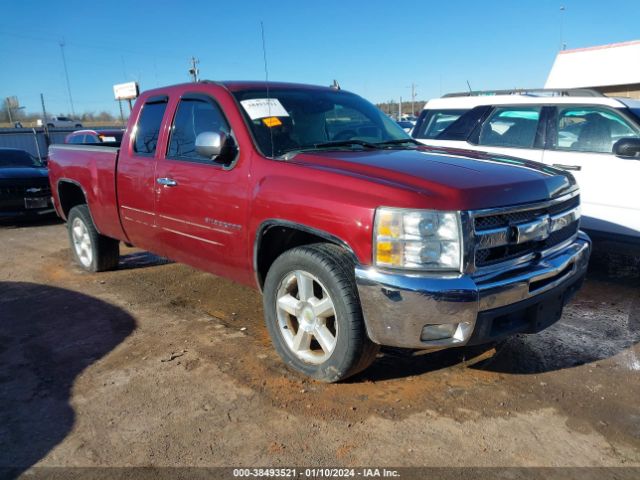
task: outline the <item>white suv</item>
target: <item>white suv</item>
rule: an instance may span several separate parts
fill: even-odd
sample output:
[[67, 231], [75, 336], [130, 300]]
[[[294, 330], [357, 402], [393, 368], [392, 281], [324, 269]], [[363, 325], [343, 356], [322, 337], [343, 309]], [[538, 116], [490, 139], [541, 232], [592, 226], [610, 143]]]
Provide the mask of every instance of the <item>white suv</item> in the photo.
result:
[[582, 221], [581, 227], [603, 246], [636, 254], [640, 252], [640, 100], [609, 98], [590, 90], [533, 90], [524, 91], [480, 92], [473, 94], [452, 94], [427, 102], [412, 133], [414, 138], [427, 145], [451, 147], [504, 154], [544, 163], [551, 166], [571, 171], [581, 187]]

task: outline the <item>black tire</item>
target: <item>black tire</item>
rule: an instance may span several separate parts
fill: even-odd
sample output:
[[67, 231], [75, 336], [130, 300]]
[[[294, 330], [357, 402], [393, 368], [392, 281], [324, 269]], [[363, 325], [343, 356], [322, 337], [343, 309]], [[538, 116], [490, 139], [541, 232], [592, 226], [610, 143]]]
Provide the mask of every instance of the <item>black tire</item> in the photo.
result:
[[50, 123], [49, 124], [48, 122], [47, 127], [51, 128], [54, 128], [54, 124]]
[[[102, 235], [98, 233], [93, 222], [87, 205], [79, 205], [72, 208], [69, 213], [67, 226], [72, 253], [74, 258], [82, 269], [92, 272], [97, 272], [111, 270], [115, 269], [118, 265], [119, 261], [119, 241]], [[87, 248], [81, 252], [90, 251], [90, 256], [83, 253], [79, 253], [79, 249], [74, 238], [74, 227], [81, 227], [81, 223], [86, 230]]]
[[[358, 373], [366, 368], [374, 361], [379, 350], [379, 346], [371, 341], [367, 335], [355, 281], [352, 258], [341, 248], [332, 244], [321, 243], [293, 248], [279, 256], [271, 266], [266, 277], [263, 298], [266, 324], [276, 351], [290, 368], [305, 375], [324, 382], [336, 382]], [[314, 288], [325, 287], [333, 303], [335, 314], [331, 321], [335, 323], [335, 346], [328, 357], [321, 363], [310, 363], [300, 358], [287, 343], [280, 327], [277, 310], [277, 296], [283, 282], [296, 271], [308, 272], [323, 285], [314, 284]]]

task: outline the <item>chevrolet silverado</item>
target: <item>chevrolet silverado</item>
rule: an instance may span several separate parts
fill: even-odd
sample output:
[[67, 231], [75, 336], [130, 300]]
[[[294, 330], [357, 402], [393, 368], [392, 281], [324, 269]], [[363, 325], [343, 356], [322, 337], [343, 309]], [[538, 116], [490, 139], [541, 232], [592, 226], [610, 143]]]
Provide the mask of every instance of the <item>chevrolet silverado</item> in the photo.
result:
[[564, 305], [582, 284], [591, 250], [590, 239], [579, 230], [580, 203], [578, 187], [570, 173], [534, 162], [505, 156], [420, 145], [371, 103], [339, 88], [280, 83], [204, 81], [150, 90], [138, 97], [120, 146], [60, 144], [50, 147], [50, 180], [55, 209], [67, 221], [72, 253], [81, 267], [93, 272], [117, 268], [120, 241], [257, 288], [263, 293], [265, 321], [276, 351], [290, 368], [321, 381], [336, 382], [365, 369], [375, 358], [380, 345], [432, 350], [491, 342], [515, 333], [534, 333], [559, 320]]

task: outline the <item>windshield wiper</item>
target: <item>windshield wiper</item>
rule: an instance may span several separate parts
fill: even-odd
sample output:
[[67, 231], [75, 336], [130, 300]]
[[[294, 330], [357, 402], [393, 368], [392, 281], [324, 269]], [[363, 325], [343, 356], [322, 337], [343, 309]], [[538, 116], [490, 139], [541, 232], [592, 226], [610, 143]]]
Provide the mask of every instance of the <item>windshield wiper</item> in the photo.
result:
[[421, 143], [416, 140], [412, 138], [408, 138], [404, 139], [397, 139], [380, 142], [376, 142], [375, 146], [376, 145], [380, 146], [391, 145], [398, 145], [406, 143], [410, 143], [416, 145], [421, 145]]
[[326, 148], [344, 146], [356, 145], [368, 148], [372, 148], [376, 149], [380, 148], [378, 143], [373, 143], [361, 140], [355, 139], [351, 139], [349, 140], [345, 140], [326, 142], [313, 145], [316, 148]]
[[311, 145], [303, 146], [284, 152], [281, 156], [282, 159], [288, 160], [300, 153], [317, 150], [330, 149], [335, 147], [358, 146], [373, 149], [383, 149], [387, 147], [409, 143], [413, 145], [421, 145], [421, 143], [412, 138], [408, 138], [406, 139], [397, 139], [374, 143], [356, 139], [335, 141], [319, 143]]
[[383, 148], [377, 144], [355, 139], [350, 140], [345, 140], [319, 143], [311, 145], [302, 146], [298, 148], [292, 149], [285, 152], [281, 155], [281, 158], [288, 160], [300, 153], [318, 150], [330, 149], [335, 147], [358, 146], [366, 148], [379, 149]]

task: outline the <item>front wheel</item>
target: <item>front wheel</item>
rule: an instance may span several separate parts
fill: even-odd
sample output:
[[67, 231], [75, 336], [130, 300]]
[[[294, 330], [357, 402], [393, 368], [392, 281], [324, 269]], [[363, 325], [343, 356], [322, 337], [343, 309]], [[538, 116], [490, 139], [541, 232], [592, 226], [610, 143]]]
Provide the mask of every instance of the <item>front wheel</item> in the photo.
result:
[[68, 216], [68, 229], [72, 252], [77, 263], [84, 269], [91, 272], [96, 272], [115, 269], [119, 262], [119, 242], [111, 238], [99, 234], [94, 225], [87, 205], [78, 205], [71, 209]]
[[380, 347], [370, 341], [366, 334], [362, 313], [356, 289], [352, 261], [342, 248], [331, 244], [314, 244], [295, 248], [284, 253], [275, 260], [266, 277], [264, 292], [264, 304], [267, 326], [275, 348], [287, 365], [299, 372], [324, 382], [336, 382], [362, 371], [372, 363]]

